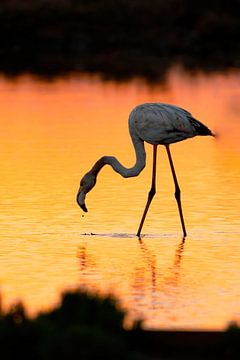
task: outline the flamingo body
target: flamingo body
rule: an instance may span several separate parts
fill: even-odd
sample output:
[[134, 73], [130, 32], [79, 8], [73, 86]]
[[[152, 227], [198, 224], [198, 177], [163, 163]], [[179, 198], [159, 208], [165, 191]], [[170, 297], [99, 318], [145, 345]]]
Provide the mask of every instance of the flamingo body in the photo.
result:
[[136, 132], [139, 138], [153, 145], [165, 145], [177, 142], [199, 135], [212, 135], [211, 131], [207, 127], [197, 120], [192, 117], [191, 113], [177, 106], [161, 103], [145, 103], [134, 108], [129, 117], [129, 124], [130, 132]]
[[144, 211], [137, 234], [140, 239], [142, 227], [151, 202], [156, 192], [156, 171], [157, 145], [164, 145], [166, 148], [175, 186], [175, 196], [178, 206], [184, 237], [187, 235], [183, 216], [180, 195], [180, 191], [169, 147], [170, 144], [178, 142], [199, 135], [203, 136], [208, 135], [214, 136], [212, 132], [203, 124], [192, 116], [191, 113], [177, 106], [163, 103], [145, 103], [134, 108], [130, 114], [129, 119], [129, 130], [136, 156], [136, 163], [130, 168], [126, 168], [114, 156], [104, 156], [97, 161], [89, 172], [86, 173], [81, 180], [79, 190], [77, 196], [77, 201], [80, 207], [86, 212], [85, 198], [87, 193], [95, 186], [98, 174], [103, 166], [109, 165], [118, 173], [124, 177], [131, 177], [139, 175], [145, 166], [146, 160], [146, 154], [144, 146], [144, 141], [153, 145], [153, 161], [152, 184]]

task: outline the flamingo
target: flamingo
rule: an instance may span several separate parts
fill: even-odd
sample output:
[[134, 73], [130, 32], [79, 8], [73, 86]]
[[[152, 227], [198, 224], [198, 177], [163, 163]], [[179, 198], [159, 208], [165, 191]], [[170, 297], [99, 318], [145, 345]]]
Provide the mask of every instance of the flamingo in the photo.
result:
[[172, 157], [170, 151], [170, 144], [200, 135], [205, 137], [206, 135], [215, 136], [209, 128], [193, 117], [191, 113], [177, 106], [163, 103], [144, 103], [135, 107], [130, 114], [129, 119], [129, 130], [136, 156], [136, 161], [134, 166], [130, 168], [126, 168], [118, 161], [116, 157], [110, 156], [103, 156], [96, 162], [89, 172], [84, 175], [80, 182], [80, 187], [77, 196], [77, 202], [84, 212], [88, 212], [85, 202], [86, 194], [95, 186], [98, 174], [104, 165], [110, 165], [114, 171], [118, 173], [124, 178], [138, 176], [145, 166], [146, 162], [146, 154], [144, 145], [144, 141], [153, 145], [153, 155], [152, 178], [151, 186], [145, 207], [137, 233], [138, 238], [140, 239], [143, 225], [149, 208], [156, 191], [156, 172], [157, 150], [158, 145], [164, 145], [166, 149], [175, 187], [175, 198], [177, 203], [184, 239], [187, 235], [181, 203], [181, 193], [173, 163]]

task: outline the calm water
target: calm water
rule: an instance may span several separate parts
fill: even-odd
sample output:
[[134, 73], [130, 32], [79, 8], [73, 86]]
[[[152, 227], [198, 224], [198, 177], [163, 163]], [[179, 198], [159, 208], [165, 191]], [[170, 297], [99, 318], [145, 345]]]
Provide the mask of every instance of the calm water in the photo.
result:
[[[82, 77], [48, 83], [41, 83], [29, 78], [22, 78], [15, 82], [0, 79], [0, 120], [1, 124], [0, 143], [1, 182], [0, 186], [1, 214], [0, 220], [1, 264], [0, 288], [5, 308], [21, 298], [31, 314], [55, 304], [63, 290], [80, 286], [105, 294], [109, 292], [117, 296], [130, 315], [144, 318], [146, 328], [223, 329], [230, 320], [240, 319], [240, 223], [239, 219], [240, 117], [240, 73], [224, 75], [190, 77], [176, 70], [169, 76], [168, 84], [150, 87], [137, 80], [121, 85], [111, 82], [103, 83], [97, 78]], [[127, 122], [129, 112], [137, 104], [150, 101], [158, 101], [176, 104], [188, 109], [198, 118], [219, 134], [218, 140], [208, 137], [195, 138], [172, 146], [172, 153], [181, 189], [186, 225], [189, 235], [183, 244], [181, 237], [181, 229], [174, 197], [174, 188], [165, 149], [159, 146], [157, 176], [157, 194], [152, 204], [143, 229], [144, 236], [141, 243], [135, 236], [145, 203], [151, 180], [152, 147], [147, 145], [148, 166], [137, 178], [123, 179], [106, 166], [99, 175], [97, 185], [87, 198], [89, 213], [83, 214], [74, 201], [80, 178], [101, 155], [114, 155], [129, 168], [134, 162], [134, 153], [128, 133]]]

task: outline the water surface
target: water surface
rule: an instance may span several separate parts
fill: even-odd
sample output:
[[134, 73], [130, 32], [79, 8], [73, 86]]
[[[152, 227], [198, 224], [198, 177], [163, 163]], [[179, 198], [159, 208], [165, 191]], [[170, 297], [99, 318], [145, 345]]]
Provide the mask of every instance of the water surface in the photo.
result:
[[[223, 329], [230, 320], [239, 320], [240, 303], [239, 258], [240, 249], [239, 206], [240, 127], [239, 122], [239, 73], [209, 76], [197, 75], [191, 77], [176, 69], [170, 74], [167, 84], [151, 87], [137, 80], [122, 84], [101, 81], [95, 77], [69, 78], [46, 84], [24, 76], [14, 83], [2, 78], [0, 82], [0, 119], [1, 123], [0, 156], [2, 179], [0, 186], [1, 211], [0, 226], [1, 247], [0, 260], [1, 267], [0, 286], [5, 308], [20, 298], [26, 304], [30, 313], [45, 309], [57, 302], [61, 291], [79, 286], [105, 294], [110, 292], [118, 297], [122, 305], [134, 316], [143, 317], [146, 328]], [[83, 214], [74, 201], [81, 177], [101, 155], [114, 155], [126, 166], [132, 166], [135, 160], [127, 125], [128, 114], [136, 104], [149, 101], [160, 101], [179, 105], [187, 109], [219, 135], [216, 140], [209, 137], [198, 137], [171, 146], [174, 162], [182, 192], [182, 200], [188, 236], [183, 243], [177, 208], [174, 197], [174, 187], [164, 147], [158, 147], [157, 194], [152, 204], [143, 229], [144, 236], [140, 242], [135, 236], [146, 200], [151, 180], [152, 147], [146, 144], [147, 166], [137, 178], [123, 179], [106, 166], [99, 175], [97, 185], [87, 198], [89, 213]]]

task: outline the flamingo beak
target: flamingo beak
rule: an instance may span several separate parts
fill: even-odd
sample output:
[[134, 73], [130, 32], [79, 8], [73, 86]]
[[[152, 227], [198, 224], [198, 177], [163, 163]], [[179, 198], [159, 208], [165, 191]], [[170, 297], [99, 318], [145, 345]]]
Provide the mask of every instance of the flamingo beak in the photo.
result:
[[77, 195], [76, 200], [81, 209], [85, 212], [88, 212], [88, 210], [85, 204], [84, 198], [85, 200], [85, 194], [83, 192], [79, 191]]
[[88, 210], [85, 204], [86, 203], [82, 204], [79, 204], [80, 208], [81, 207], [84, 212], [88, 212]]

